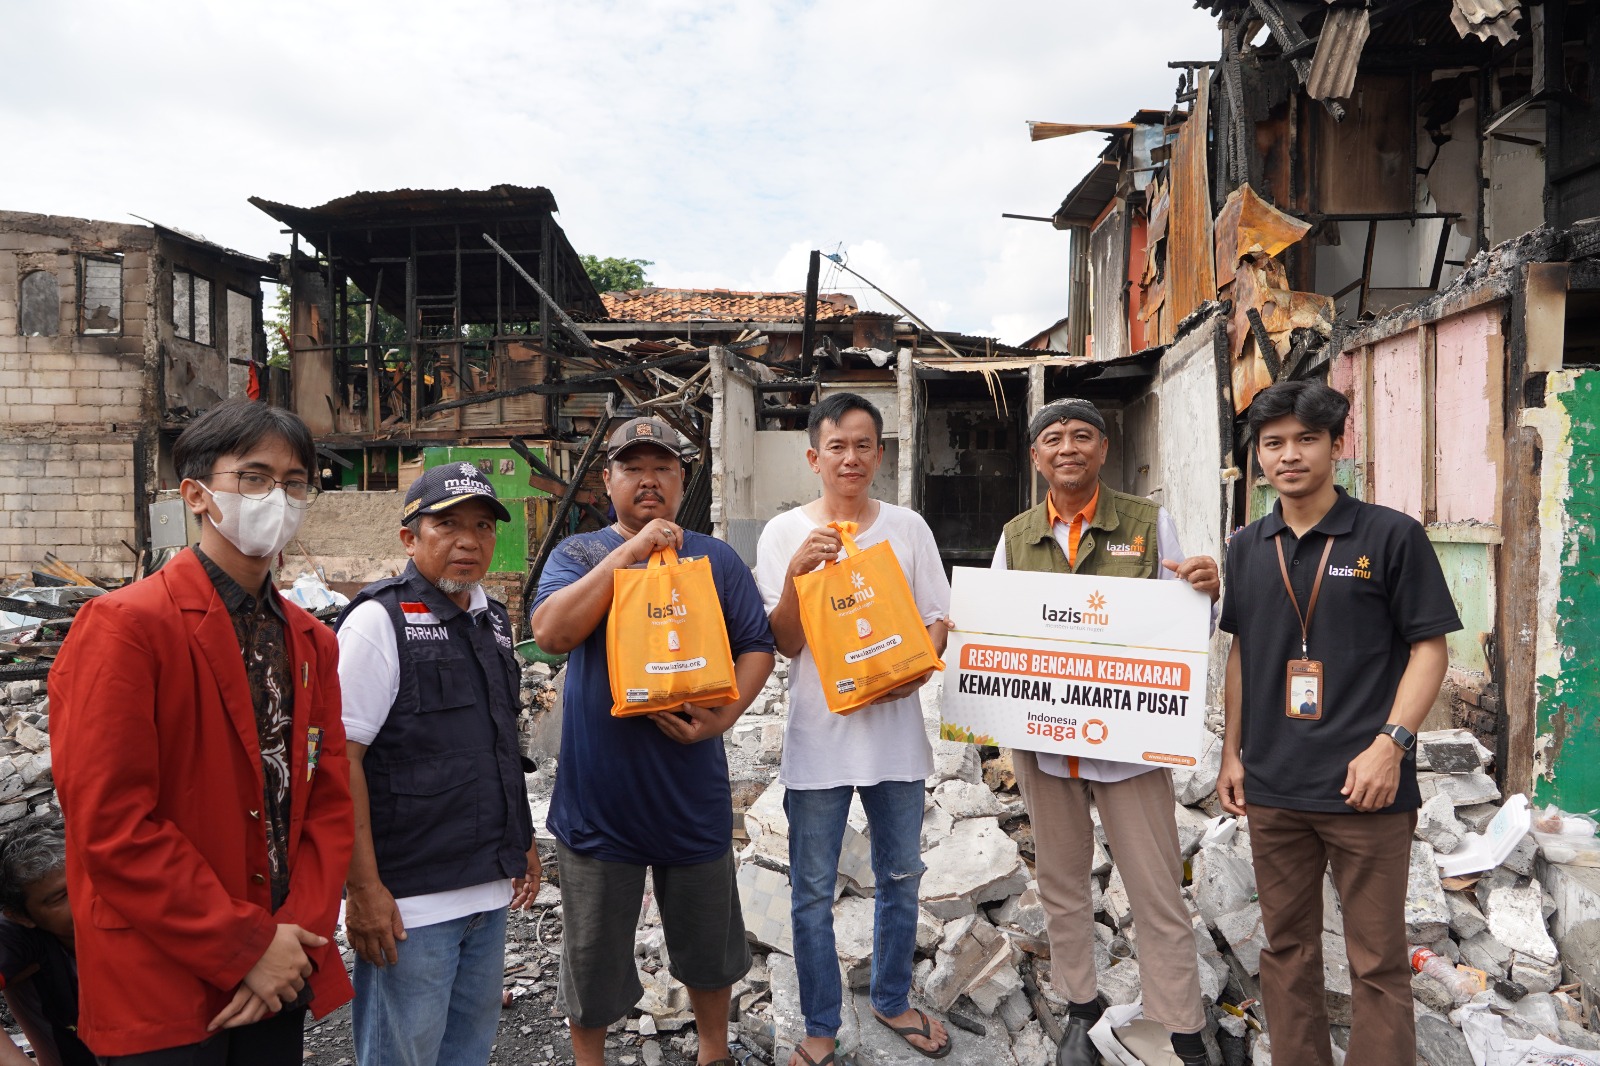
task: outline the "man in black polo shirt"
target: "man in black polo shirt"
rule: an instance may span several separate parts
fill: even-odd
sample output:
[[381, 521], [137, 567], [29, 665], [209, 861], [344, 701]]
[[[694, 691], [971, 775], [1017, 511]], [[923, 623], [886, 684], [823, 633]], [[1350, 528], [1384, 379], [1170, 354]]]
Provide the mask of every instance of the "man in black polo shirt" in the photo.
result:
[[1343, 396], [1319, 382], [1287, 382], [1256, 395], [1247, 418], [1260, 469], [1281, 498], [1273, 512], [1231, 538], [1220, 628], [1234, 635], [1227, 666], [1225, 747], [1217, 791], [1225, 810], [1248, 816], [1257, 887], [1269, 949], [1261, 953], [1261, 981], [1275, 1060], [1310, 1066], [1332, 1066], [1323, 983], [1321, 877], [1329, 862], [1342, 905], [1353, 990], [1353, 1022], [1347, 1060], [1369, 1066], [1413, 1066], [1416, 1054], [1404, 911], [1410, 844], [1420, 803], [1412, 748], [1448, 666], [1444, 635], [1462, 627], [1441, 570], [1421, 524], [1402, 513], [1355, 500], [1333, 484], [1349, 403]]

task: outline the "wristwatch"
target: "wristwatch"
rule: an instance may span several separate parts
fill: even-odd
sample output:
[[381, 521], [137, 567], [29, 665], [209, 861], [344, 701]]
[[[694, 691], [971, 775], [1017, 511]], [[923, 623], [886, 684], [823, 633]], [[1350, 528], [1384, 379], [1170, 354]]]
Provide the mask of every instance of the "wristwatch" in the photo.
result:
[[1402, 725], [1390, 723], [1380, 727], [1379, 733], [1388, 736], [1402, 751], [1409, 752], [1414, 748], [1416, 741], [1416, 735]]

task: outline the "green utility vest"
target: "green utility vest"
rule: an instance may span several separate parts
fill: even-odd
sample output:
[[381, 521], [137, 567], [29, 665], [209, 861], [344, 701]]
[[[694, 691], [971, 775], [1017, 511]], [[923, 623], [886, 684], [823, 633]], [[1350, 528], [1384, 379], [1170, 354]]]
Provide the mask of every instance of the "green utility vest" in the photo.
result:
[[1067, 558], [1051, 527], [1045, 502], [1013, 518], [1004, 528], [1007, 564], [1009, 570], [1137, 578], [1156, 578], [1160, 564], [1158, 545], [1158, 505], [1146, 499], [1112, 490], [1101, 481], [1095, 516], [1085, 527], [1079, 541], [1076, 566], [1069, 566]]

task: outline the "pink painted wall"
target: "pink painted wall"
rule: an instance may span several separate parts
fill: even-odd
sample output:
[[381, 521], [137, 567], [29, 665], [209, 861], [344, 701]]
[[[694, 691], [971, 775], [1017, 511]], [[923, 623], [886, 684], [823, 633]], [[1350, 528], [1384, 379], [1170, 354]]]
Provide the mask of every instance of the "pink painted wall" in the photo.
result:
[[1452, 317], [1437, 324], [1435, 343], [1435, 490], [1438, 521], [1497, 523], [1497, 509], [1501, 488], [1501, 361], [1500, 332], [1501, 310], [1497, 305]]
[[1365, 443], [1364, 434], [1366, 398], [1364, 394], [1365, 377], [1361, 370], [1369, 351], [1364, 347], [1336, 356], [1331, 365], [1329, 383], [1332, 388], [1346, 396], [1352, 403], [1345, 427], [1343, 457], [1359, 461], [1363, 458]]
[[1417, 332], [1413, 331], [1382, 341], [1372, 347], [1373, 382], [1371, 440], [1372, 480], [1369, 502], [1385, 505], [1422, 520], [1425, 451], [1422, 376]]

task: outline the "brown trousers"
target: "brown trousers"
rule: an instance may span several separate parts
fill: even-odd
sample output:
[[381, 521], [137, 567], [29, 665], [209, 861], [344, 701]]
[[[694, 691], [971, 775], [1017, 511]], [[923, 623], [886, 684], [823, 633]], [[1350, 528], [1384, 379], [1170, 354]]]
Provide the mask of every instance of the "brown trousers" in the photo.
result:
[[1329, 864], [1342, 909], [1352, 989], [1352, 1025], [1346, 1061], [1367, 1066], [1412, 1066], [1416, 1061], [1414, 1021], [1404, 910], [1415, 812], [1376, 814], [1307, 812], [1248, 804], [1248, 823], [1263, 924], [1269, 947], [1261, 953], [1260, 979], [1274, 1060], [1304, 1066], [1331, 1066], [1332, 1057], [1324, 988], [1322, 878]]
[[1182, 867], [1181, 847], [1176, 829], [1170, 770], [1154, 770], [1114, 784], [1059, 777], [1040, 771], [1034, 752], [1013, 750], [1013, 766], [1034, 832], [1038, 890], [1045, 910], [1052, 958], [1052, 987], [1074, 1003], [1095, 999], [1098, 989], [1094, 960], [1093, 907], [1090, 884], [1094, 839], [1090, 802], [1098, 809], [1114, 859], [1128, 893], [1136, 930], [1144, 1016], [1175, 1032], [1196, 1032], [1206, 1024], [1199, 983], [1196, 941], [1189, 911], [1181, 893]]

